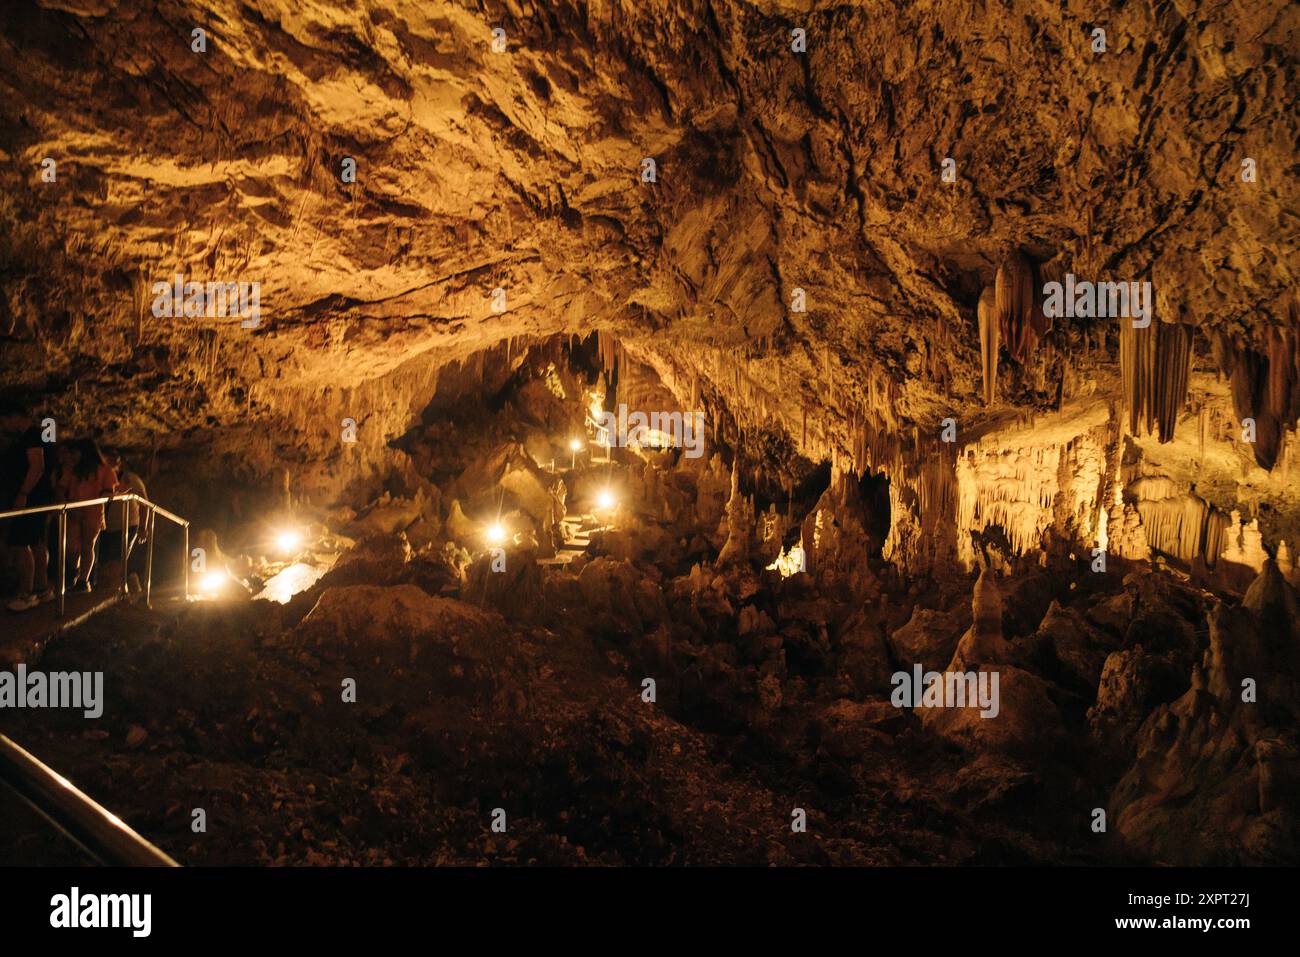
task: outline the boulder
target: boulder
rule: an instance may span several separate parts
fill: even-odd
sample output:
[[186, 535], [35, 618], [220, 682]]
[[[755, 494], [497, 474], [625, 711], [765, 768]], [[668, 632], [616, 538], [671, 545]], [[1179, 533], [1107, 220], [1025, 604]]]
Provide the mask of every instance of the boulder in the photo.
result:
[[421, 493], [417, 493], [416, 498], [392, 498], [386, 494], [368, 510], [350, 523], [344, 531], [350, 536], [359, 539], [376, 536], [389, 536], [405, 529], [418, 519], [426, 510], [426, 501]]
[[1157, 705], [1171, 701], [1186, 690], [1188, 677], [1169, 654], [1152, 654], [1141, 646], [1111, 652], [1104, 662], [1097, 690], [1096, 702], [1086, 714], [1094, 737], [1108, 751], [1131, 754], [1133, 736], [1140, 725]]
[[1039, 569], [1030, 572], [1012, 575], [1002, 588], [1002, 608], [1003, 630], [1006, 637], [1011, 638], [1033, 634], [1043, 619], [1053, 601], [1053, 586], [1051, 577]]
[[479, 607], [494, 609], [509, 619], [533, 617], [546, 610], [543, 602], [542, 569], [537, 563], [537, 551], [532, 548], [514, 546], [502, 549], [499, 553], [487, 552], [471, 563], [466, 572], [466, 580], [461, 597]]
[[996, 713], [986, 717], [978, 703], [961, 707], [917, 708], [925, 729], [964, 749], [979, 752], [994, 751], [1024, 758], [1042, 759], [1051, 757], [1062, 748], [1066, 739], [1064, 724], [1056, 704], [1051, 699], [1046, 681], [1033, 674], [1011, 665], [985, 665], [977, 671], [997, 675]]
[[891, 686], [890, 679], [895, 669], [889, 646], [874, 615], [864, 612], [860, 612], [847, 622], [840, 632], [836, 647], [842, 657], [840, 664], [856, 691], [862, 695], [887, 693]]
[[916, 608], [907, 624], [890, 635], [889, 644], [900, 666], [908, 668], [919, 662], [926, 670], [934, 670], [942, 667], [951, 659], [962, 630], [956, 617], [945, 611], [921, 608]]
[[373, 536], [361, 542], [345, 553], [309, 588], [293, 596], [285, 607], [286, 622], [297, 622], [310, 612], [324, 592], [332, 588], [364, 584], [380, 586], [396, 585], [402, 582], [408, 571], [408, 565], [412, 558], [412, 552], [403, 532], [395, 535]]
[[1063, 607], [1053, 600], [1033, 639], [1040, 644], [1049, 667], [1053, 666], [1053, 676], [1081, 692], [1086, 691], [1089, 699], [1093, 697], [1100, 681], [1108, 652], [1115, 645], [1115, 641], [1095, 631], [1077, 610]]
[[647, 630], [652, 630], [668, 616], [660, 586], [642, 574], [631, 564], [602, 557], [589, 562], [578, 575], [578, 585], [588, 617], [600, 623], [603, 628], [616, 634], [641, 634]]
[[820, 748], [833, 757], [845, 759], [861, 759], [885, 745], [891, 737], [902, 731], [910, 720], [906, 710], [896, 708], [887, 701], [859, 701], [840, 699], [820, 710], [815, 719], [815, 734]]

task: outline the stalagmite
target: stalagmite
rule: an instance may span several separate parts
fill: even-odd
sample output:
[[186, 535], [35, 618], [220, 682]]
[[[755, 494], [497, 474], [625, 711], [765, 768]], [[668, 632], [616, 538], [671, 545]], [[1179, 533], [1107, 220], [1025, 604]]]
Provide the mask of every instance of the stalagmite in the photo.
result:
[[739, 482], [739, 469], [738, 458], [734, 458], [732, 465], [729, 497], [727, 502], [723, 521], [727, 538], [719, 553], [717, 562], [720, 566], [736, 562], [742, 562], [748, 558], [750, 540], [754, 526], [753, 504], [741, 493]]

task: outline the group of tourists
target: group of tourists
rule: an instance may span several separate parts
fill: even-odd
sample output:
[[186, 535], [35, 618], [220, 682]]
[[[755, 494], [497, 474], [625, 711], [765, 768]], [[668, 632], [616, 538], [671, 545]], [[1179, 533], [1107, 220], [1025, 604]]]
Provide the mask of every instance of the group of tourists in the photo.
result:
[[[127, 466], [119, 450], [103, 451], [91, 437], [48, 442], [48, 432], [21, 409], [0, 408], [0, 449], [0, 514], [130, 492], [146, 496], [144, 480]], [[144, 541], [147, 530], [141, 524], [141, 506], [135, 501], [81, 506], [67, 510], [65, 580], [70, 591], [92, 591], [96, 585], [120, 588], [133, 548]], [[28, 512], [16, 516], [0, 517], [0, 540], [8, 546], [17, 569], [17, 594], [7, 607], [12, 613], [29, 610], [56, 597], [50, 580], [57, 574], [57, 543], [52, 541], [57, 524], [51, 521], [55, 511]], [[126, 527], [126, 551], [122, 549], [124, 522]]]

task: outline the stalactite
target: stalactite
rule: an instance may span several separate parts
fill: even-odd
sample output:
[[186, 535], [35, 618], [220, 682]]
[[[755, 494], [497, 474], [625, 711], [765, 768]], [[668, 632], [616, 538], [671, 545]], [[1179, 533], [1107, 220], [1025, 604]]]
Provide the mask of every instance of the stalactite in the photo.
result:
[[1033, 266], [1023, 254], [1016, 250], [998, 269], [995, 278], [993, 310], [999, 330], [999, 337], [1014, 360], [1023, 363], [1036, 344], [1038, 336], [1035, 318], [1035, 287]]
[[1284, 445], [1285, 433], [1293, 429], [1300, 414], [1300, 342], [1296, 330], [1273, 327], [1265, 332], [1264, 353], [1245, 347], [1225, 336], [1216, 340], [1219, 344], [1215, 351], [1221, 370], [1230, 376], [1234, 411], [1239, 422], [1250, 419], [1255, 422], [1254, 458], [1264, 470], [1272, 470]]
[[1267, 339], [1268, 359], [1267, 392], [1269, 413], [1279, 417], [1286, 415], [1291, 405], [1291, 391], [1295, 386], [1295, 362], [1298, 354], [1295, 349], [1292, 333], [1273, 326], [1269, 331]]
[[1146, 539], [1151, 548], [1186, 562], [1200, 557], [1209, 568], [1215, 565], [1225, 546], [1225, 533], [1229, 525], [1229, 518], [1196, 494], [1184, 493], [1178, 484], [1165, 478], [1146, 478], [1133, 483], [1129, 490], [1137, 497], [1137, 505]]
[[1180, 324], [1154, 323], [1145, 328], [1134, 328], [1131, 322], [1123, 321], [1120, 328], [1120, 362], [1123, 394], [1130, 433], [1139, 434], [1157, 431], [1160, 443], [1168, 443], [1174, 436], [1177, 416], [1185, 404], [1191, 365], [1193, 333], [1192, 327]]
[[1152, 403], [1159, 430], [1159, 438], [1162, 443], [1171, 441], [1175, 431], [1177, 416], [1186, 402], [1187, 390], [1191, 367], [1193, 327], [1179, 324], [1160, 324], [1157, 339], [1157, 372], [1153, 385]]
[[982, 359], [984, 403], [989, 406], [996, 400], [998, 355], [999, 349], [999, 327], [994, 318], [995, 298], [993, 291], [986, 287], [981, 294], [977, 309]]

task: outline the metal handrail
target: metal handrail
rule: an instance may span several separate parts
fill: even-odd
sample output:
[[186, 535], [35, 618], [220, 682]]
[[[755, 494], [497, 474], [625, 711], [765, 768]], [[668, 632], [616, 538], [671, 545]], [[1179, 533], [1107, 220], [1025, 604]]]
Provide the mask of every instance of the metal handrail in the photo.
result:
[[[69, 502], [0, 511], [0, 521], [26, 515], [53, 512], [58, 513], [59, 535], [58, 563], [59, 571], [59, 617], [64, 616], [66, 604], [66, 548], [67, 514], [69, 510], [122, 501], [124, 509], [131, 502], [137, 502], [148, 510], [148, 537], [147, 544], [145, 598], [146, 607], [151, 607], [152, 575], [154, 536], [154, 518], [159, 515], [179, 526], [183, 533], [182, 561], [185, 598], [189, 598], [189, 521], [161, 507], [137, 493], [130, 492]], [[122, 561], [123, 569], [120, 594], [123, 598], [127, 593], [127, 568], [129, 522], [122, 522]]]
[[132, 492], [115, 494], [95, 498], [38, 506], [30, 506], [18, 509], [0, 511], [0, 520], [36, 513], [62, 511], [118, 501], [135, 501], [159, 513], [180, 526], [188, 526], [191, 522], [176, 515], [138, 494]]
[[111, 866], [149, 866], [178, 867], [177, 862], [133, 830], [119, 818], [7, 737], [0, 735], [0, 781], [61, 832], [101, 863]]

